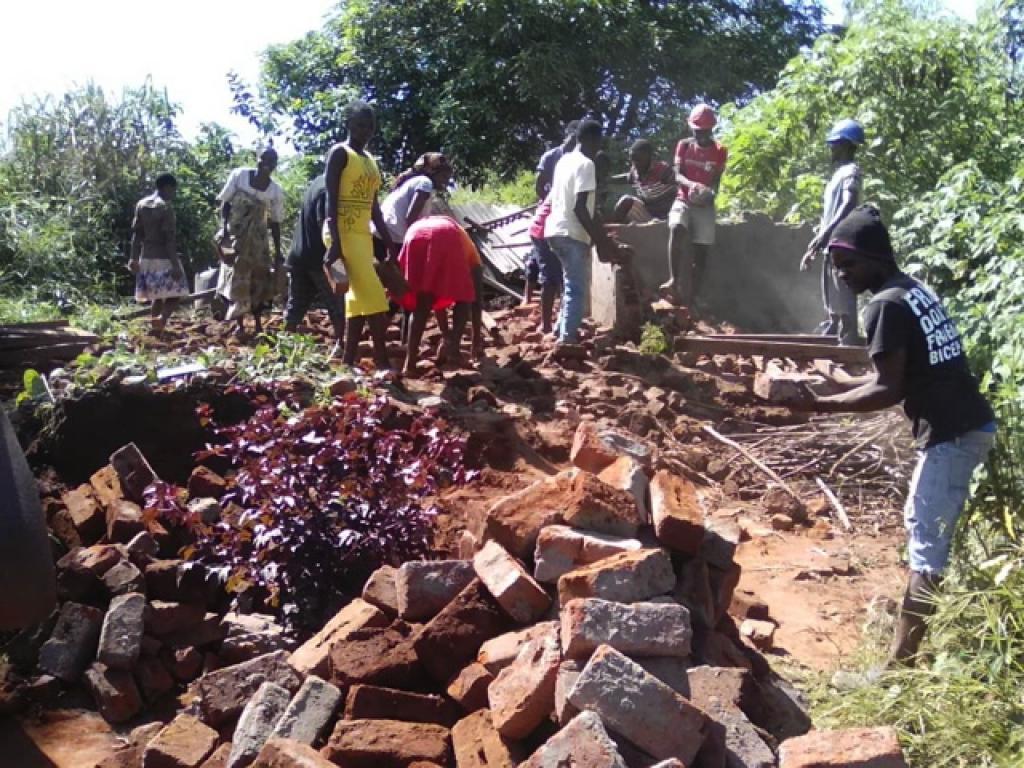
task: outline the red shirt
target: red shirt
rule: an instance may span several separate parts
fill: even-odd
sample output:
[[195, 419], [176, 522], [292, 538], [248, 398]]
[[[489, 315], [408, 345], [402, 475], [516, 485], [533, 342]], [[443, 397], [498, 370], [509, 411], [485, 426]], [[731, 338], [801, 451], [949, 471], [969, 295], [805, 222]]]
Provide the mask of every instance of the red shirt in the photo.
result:
[[[685, 177], [692, 181], [711, 187], [713, 180], [724, 172], [728, 154], [728, 150], [718, 142], [714, 142], [706, 147], [702, 147], [692, 139], [685, 139], [678, 142], [675, 153], [675, 163]], [[688, 199], [689, 189], [681, 184], [678, 193], [678, 199], [685, 201]]]

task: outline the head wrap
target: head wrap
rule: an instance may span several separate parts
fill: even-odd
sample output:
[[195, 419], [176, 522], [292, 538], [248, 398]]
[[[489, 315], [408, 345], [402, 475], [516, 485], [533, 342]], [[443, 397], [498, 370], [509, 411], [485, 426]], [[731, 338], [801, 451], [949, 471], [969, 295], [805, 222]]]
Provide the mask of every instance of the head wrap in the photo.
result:
[[870, 205], [862, 205], [852, 211], [834, 230], [828, 244], [828, 248], [840, 248], [854, 252], [861, 256], [882, 262], [895, 264], [895, 258], [888, 231], [882, 220], [878, 209]]
[[439, 170], [451, 168], [449, 161], [444, 154], [435, 152], [429, 152], [420, 156], [415, 162], [412, 169], [417, 173], [432, 173]]

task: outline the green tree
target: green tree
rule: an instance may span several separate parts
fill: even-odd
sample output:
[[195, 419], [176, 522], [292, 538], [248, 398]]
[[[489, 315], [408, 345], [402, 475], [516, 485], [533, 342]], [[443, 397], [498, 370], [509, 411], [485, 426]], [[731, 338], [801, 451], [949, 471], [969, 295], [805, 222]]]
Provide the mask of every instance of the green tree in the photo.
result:
[[33, 292], [43, 298], [109, 295], [130, 290], [131, 278], [124, 268], [135, 201], [152, 190], [155, 175], [167, 170], [179, 178], [178, 221], [179, 248], [199, 266], [206, 262], [216, 221], [214, 199], [229, 170], [238, 160], [230, 135], [218, 125], [203, 125], [196, 141], [190, 144], [180, 134], [175, 123], [179, 109], [164, 92], [148, 82], [113, 99], [93, 83], [59, 96], [50, 96], [22, 104], [11, 113], [5, 150], [0, 159], [0, 288], [5, 293]]
[[983, 18], [976, 26], [954, 17], [917, 12], [897, 1], [882, 0], [854, 5], [848, 29], [841, 35], [825, 35], [787, 64], [776, 86], [745, 104], [733, 105], [723, 110], [729, 126], [724, 139], [730, 150], [730, 167], [723, 181], [722, 203], [735, 211], [756, 210], [800, 221], [815, 221], [821, 212], [821, 195], [829, 170], [824, 137], [831, 123], [851, 116], [863, 122], [869, 139], [858, 159], [865, 173], [865, 196], [891, 214], [930, 188], [956, 163], [973, 160], [985, 175], [1004, 178], [1010, 169], [1005, 158], [1020, 155], [1019, 106], [1007, 96], [1008, 61], [997, 19]]
[[821, 6], [813, 0], [763, 0], [735, 3], [713, 0], [679, 3], [668, 0], [568, 0], [556, 3], [539, 0], [426, 0], [414, 4], [392, 0], [345, 0], [319, 30], [289, 44], [270, 48], [265, 54], [261, 81], [255, 91], [234, 79], [236, 108], [264, 130], [287, 130], [301, 151], [321, 154], [341, 133], [341, 106], [357, 94], [377, 105], [382, 130], [375, 148], [392, 171], [411, 161], [418, 153], [441, 147], [456, 159], [464, 179], [479, 181], [492, 169], [505, 175], [531, 165], [547, 140], [559, 139], [563, 122], [589, 113], [603, 120], [609, 133], [625, 137], [652, 130], [698, 98], [716, 102], [745, 98], [774, 82], [779, 66], [820, 31]]

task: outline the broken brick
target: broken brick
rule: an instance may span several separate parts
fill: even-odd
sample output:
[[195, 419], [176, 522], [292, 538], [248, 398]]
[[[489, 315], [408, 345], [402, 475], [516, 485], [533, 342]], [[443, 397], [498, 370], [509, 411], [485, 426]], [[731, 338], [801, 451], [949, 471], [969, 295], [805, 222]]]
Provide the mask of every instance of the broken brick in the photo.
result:
[[118, 450], [110, 456], [110, 463], [117, 475], [126, 499], [141, 504], [145, 503], [144, 490], [158, 479], [156, 474], [135, 443], [129, 443]]
[[119, 478], [113, 467], [108, 464], [96, 471], [90, 478], [89, 483], [95, 496], [104, 507], [109, 507], [115, 502], [124, 498]]
[[105, 519], [107, 540], [114, 543], [126, 543], [145, 530], [145, 526], [141, 507], [133, 502], [119, 499], [112, 502], [107, 508]]
[[398, 569], [392, 566], [385, 565], [373, 572], [364, 586], [362, 594], [362, 600], [377, 608], [390, 616], [397, 615], [399, 608], [396, 579], [398, 574]]
[[229, 755], [226, 768], [241, 768], [253, 762], [265, 743], [269, 738], [288, 705], [291, 695], [287, 689], [268, 681], [261, 684], [253, 697], [247, 702], [240, 716], [232, 737], [232, 748]]
[[613, 463], [602, 470], [598, 475], [599, 479], [614, 488], [630, 493], [634, 499], [642, 521], [646, 524], [650, 522], [651, 515], [649, 500], [649, 479], [643, 466], [635, 459], [629, 456], [620, 456]]
[[636, 746], [656, 758], [678, 757], [689, 766], [703, 743], [706, 719], [703, 713], [666, 685], [647, 673], [636, 663], [608, 646], [601, 646], [592, 656], [569, 694], [569, 701], [580, 710], [593, 710], [612, 729]]
[[132, 563], [128, 560], [120, 560], [103, 575], [101, 580], [108, 593], [113, 597], [135, 592], [140, 593], [145, 593], [145, 580], [141, 571]]
[[356, 630], [367, 628], [384, 627], [389, 623], [387, 618], [380, 610], [364, 601], [357, 598], [342, 609], [315, 635], [293, 652], [288, 659], [289, 664], [302, 675], [314, 674], [326, 678], [329, 674], [329, 654], [332, 646], [345, 640]]
[[97, 705], [101, 715], [110, 723], [121, 723], [130, 719], [142, 709], [141, 697], [130, 672], [118, 669], [113, 669], [100, 662], [94, 662], [84, 674], [84, 680]]
[[420, 723], [408, 723], [391, 720], [339, 720], [321, 753], [330, 760], [347, 768], [405, 768], [417, 760], [432, 762], [442, 765], [449, 765], [449, 730], [439, 725]]
[[532, 640], [525, 644], [515, 661], [498, 674], [488, 691], [490, 709], [494, 726], [503, 737], [511, 739], [521, 739], [527, 736], [549, 717], [554, 708], [555, 683], [560, 660], [556, 633], [550, 633], [545, 637]]
[[431, 619], [474, 579], [472, 563], [460, 560], [443, 560], [441, 561], [410, 561], [405, 563], [398, 569], [395, 579], [395, 584], [398, 613], [401, 618], [412, 621], [419, 621]]
[[389, 688], [367, 685], [354, 685], [349, 690], [345, 701], [344, 717], [351, 720], [366, 719], [388, 719], [412, 722], [432, 723], [441, 725], [450, 726], [454, 723], [457, 714], [453, 706], [441, 696], [415, 693]]
[[700, 552], [705, 533], [703, 515], [694, 485], [685, 478], [665, 470], [659, 470], [655, 475], [650, 485], [652, 518], [656, 536], [662, 544], [685, 554], [696, 555]]
[[158, 733], [156, 737], [147, 745], [143, 754], [142, 768], [198, 768], [213, 751], [218, 739], [217, 732], [194, 717], [186, 714], [180, 714]]
[[297, 741], [309, 745], [316, 743], [320, 738], [333, 718], [341, 702], [342, 693], [337, 687], [314, 675], [310, 675], [304, 682], [290, 703], [274, 729], [273, 736]]
[[523, 646], [530, 640], [541, 638], [551, 633], [558, 631], [558, 624], [554, 621], [536, 623], [523, 629], [504, 633], [484, 642], [481, 646], [477, 655], [477, 661], [483, 665], [491, 674], [496, 674], [515, 660]]
[[386, 628], [368, 628], [353, 631], [346, 639], [333, 645], [330, 650], [330, 680], [341, 689], [357, 684], [365, 684], [397, 688], [416, 688], [422, 676], [422, 668], [414, 650], [410, 627], [399, 621]]
[[744, 619], [740, 626], [740, 635], [747, 640], [756, 648], [762, 650], [770, 649], [773, 645], [774, 634], [775, 630], [775, 624], [771, 622], [752, 619]]
[[101, 506], [93, 494], [91, 486], [85, 484], [63, 494], [62, 500], [73, 525], [81, 540], [85, 544], [91, 544], [99, 540], [105, 532], [105, 516]]
[[558, 579], [558, 591], [561, 606], [574, 598], [596, 597], [617, 602], [636, 602], [669, 592], [674, 588], [676, 579], [670, 559], [665, 551], [660, 549], [645, 549], [621, 553], [582, 567], [565, 574]]
[[563, 514], [572, 480], [579, 472], [574, 469], [537, 482], [523, 490], [501, 499], [487, 510], [485, 538], [497, 541], [516, 557], [528, 558], [533, 552], [539, 532], [547, 525], [563, 522]]
[[551, 603], [551, 599], [540, 585], [527, 573], [526, 569], [497, 542], [490, 541], [474, 557], [472, 566], [477, 576], [505, 611], [518, 623], [529, 623], [537, 620], [546, 612]]
[[573, 464], [586, 472], [597, 474], [610, 465], [618, 458], [619, 454], [613, 447], [608, 445], [601, 439], [597, 425], [592, 421], [582, 421], [577, 427], [570, 452], [570, 460]]
[[197, 466], [190, 475], [187, 485], [189, 499], [206, 498], [220, 499], [227, 490], [227, 481], [222, 477], [205, 466]]
[[137, 592], [113, 598], [104, 619], [98, 646], [98, 660], [107, 666], [113, 668], [130, 670], [139, 657], [144, 626], [143, 618], [146, 607], [146, 598]]
[[595, 476], [585, 472], [580, 472], [570, 481], [568, 503], [563, 512], [563, 519], [568, 525], [578, 528], [621, 537], [631, 537], [635, 535], [640, 525], [644, 522], [633, 496], [628, 492], [612, 487]]
[[538, 581], [547, 583], [554, 582], [562, 575], [581, 565], [585, 565], [621, 552], [640, 550], [644, 546], [638, 539], [611, 536], [594, 532], [581, 530], [562, 525], [550, 525], [541, 530], [538, 536], [534, 556], [535, 567], [534, 576]]
[[479, 663], [473, 662], [465, 667], [449, 685], [446, 690], [447, 694], [466, 712], [473, 712], [480, 709], [486, 708], [488, 704], [487, 691], [490, 684], [493, 680], [493, 676], [486, 667]]
[[76, 682], [94, 657], [97, 648], [102, 625], [103, 613], [96, 608], [67, 601], [61, 608], [57, 622], [50, 637], [40, 648], [38, 665], [39, 669], [65, 682]]
[[587, 711], [576, 715], [563, 729], [553, 736], [526, 761], [519, 768], [560, 768], [564, 766], [585, 766], [589, 768], [628, 768], [615, 743], [608, 734], [599, 716], [593, 712]]
[[569, 658], [586, 658], [599, 646], [608, 645], [629, 656], [689, 656], [692, 635], [689, 613], [685, 607], [672, 603], [637, 603], [629, 604], [591, 598], [571, 600], [563, 606], [561, 613], [561, 642], [564, 655]]
[[895, 729], [889, 727], [823, 731], [813, 731], [805, 735], [787, 740], [780, 747], [780, 768], [907, 768]]
[[514, 768], [518, 763], [518, 751], [515, 744], [501, 736], [494, 727], [490, 711], [486, 709], [481, 709], [458, 721], [452, 729], [451, 736], [455, 761], [458, 768]]
[[467, 664], [473, 660], [484, 642], [505, 632], [510, 623], [501, 608], [479, 580], [475, 579], [433, 619], [421, 628], [414, 639], [414, 648], [420, 661], [434, 679], [442, 683], [447, 683]]
[[336, 764], [332, 763], [310, 746], [291, 739], [272, 737], [265, 744], [256, 759], [252, 764], [252, 768], [337, 768]]
[[248, 700], [252, 698], [261, 683], [265, 681], [273, 682], [293, 692], [300, 688], [301, 678], [287, 663], [287, 652], [279, 651], [252, 660], [213, 671], [195, 681], [191, 689], [198, 696], [199, 709], [205, 722], [216, 727], [228, 722], [240, 713]]

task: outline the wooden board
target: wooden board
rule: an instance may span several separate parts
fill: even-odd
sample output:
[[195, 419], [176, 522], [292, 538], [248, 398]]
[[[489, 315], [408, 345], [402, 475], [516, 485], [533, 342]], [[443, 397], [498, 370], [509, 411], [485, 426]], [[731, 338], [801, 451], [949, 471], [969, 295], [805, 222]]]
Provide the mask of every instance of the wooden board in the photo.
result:
[[759, 355], [769, 358], [774, 357], [800, 359], [827, 359], [842, 363], [867, 364], [870, 360], [866, 347], [833, 346], [826, 344], [786, 342], [715, 337], [685, 336], [676, 338], [675, 347], [676, 351], [710, 355], [721, 354], [733, 354], [749, 356]]
[[835, 346], [839, 346], [839, 338], [835, 336], [826, 336], [811, 334], [766, 334], [738, 333], [736, 334], [706, 334], [704, 338], [714, 339], [785, 342], [816, 344]]

